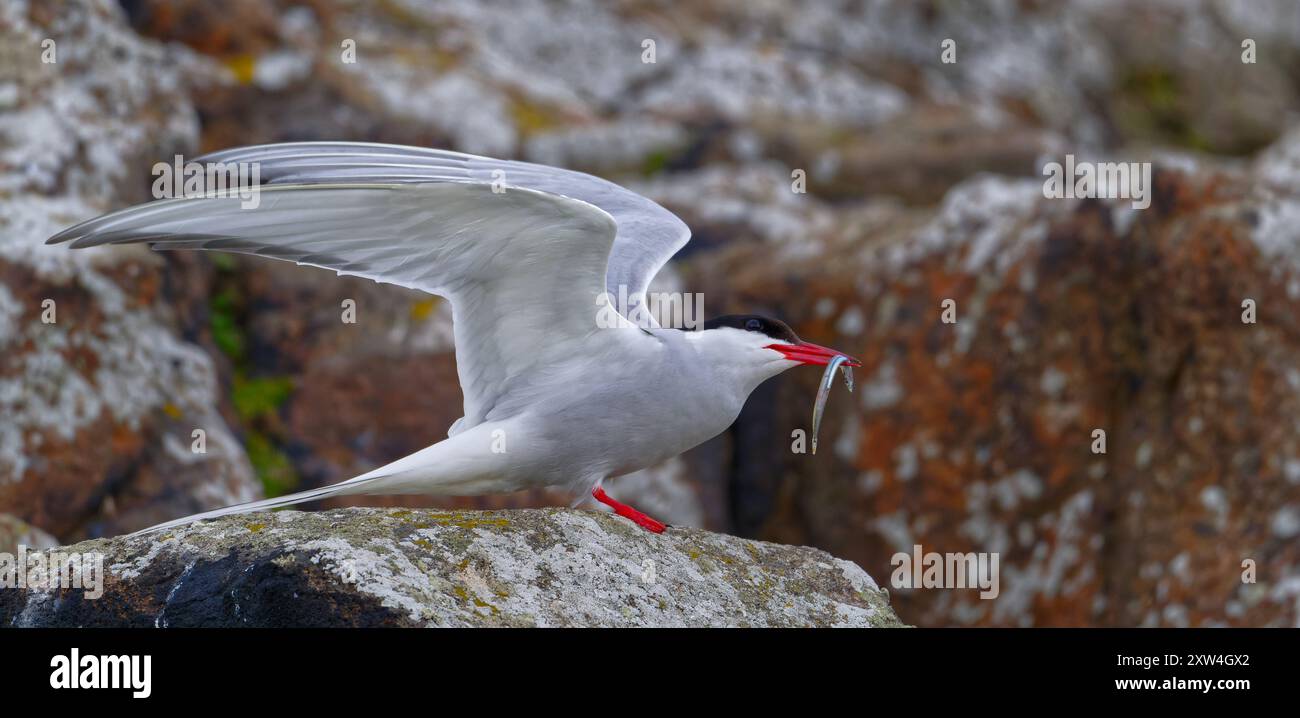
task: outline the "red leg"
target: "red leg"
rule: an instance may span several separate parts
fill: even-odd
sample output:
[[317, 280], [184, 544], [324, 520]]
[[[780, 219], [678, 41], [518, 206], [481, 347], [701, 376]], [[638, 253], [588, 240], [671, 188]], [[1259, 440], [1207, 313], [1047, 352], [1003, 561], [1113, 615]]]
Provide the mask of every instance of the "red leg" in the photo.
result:
[[611, 507], [617, 515], [627, 518], [643, 528], [654, 533], [661, 533], [665, 530], [666, 525], [627, 505], [619, 502], [608, 496], [601, 486], [596, 486], [591, 495], [597, 500]]

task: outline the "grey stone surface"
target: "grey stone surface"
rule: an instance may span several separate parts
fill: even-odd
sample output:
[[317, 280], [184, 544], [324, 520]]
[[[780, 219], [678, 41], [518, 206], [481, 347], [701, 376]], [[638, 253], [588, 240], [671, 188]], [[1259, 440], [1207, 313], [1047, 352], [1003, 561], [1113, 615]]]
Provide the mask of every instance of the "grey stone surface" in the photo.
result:
[[86, 541], [63, 550], [105, 554], [104, 596], [91, 601], [76, 591], [0, 591], [0, 625], [25, 626], [814, 626], [859, 627], [901, 626], [883, 590], [858, 566], [815, 549], [752, 541], [695, 529], [671, 528], [662, 535], [650, 534], [611, 514], [571, 509], [466, 511], [351, 508], [312, 512], [260, 513], [195, 524], [171, 533]]

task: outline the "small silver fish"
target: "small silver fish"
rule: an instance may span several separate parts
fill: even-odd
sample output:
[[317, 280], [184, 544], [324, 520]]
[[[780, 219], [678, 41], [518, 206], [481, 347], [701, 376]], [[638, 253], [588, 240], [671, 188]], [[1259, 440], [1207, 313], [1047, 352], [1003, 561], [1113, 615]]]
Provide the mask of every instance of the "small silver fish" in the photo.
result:
[[819, 428], [829, 394], [834, 382], [834, 377], [836, 370], [842, 368], [845, 383], [849, 391], [853, 392], [853, 380], [852, 367], [848, 363], [854, 360], [844, 355], [837, 355], [828, 363], [817, 393], [813, 411], [813, 432], [811, 445], [813, 455], [817, 452]]

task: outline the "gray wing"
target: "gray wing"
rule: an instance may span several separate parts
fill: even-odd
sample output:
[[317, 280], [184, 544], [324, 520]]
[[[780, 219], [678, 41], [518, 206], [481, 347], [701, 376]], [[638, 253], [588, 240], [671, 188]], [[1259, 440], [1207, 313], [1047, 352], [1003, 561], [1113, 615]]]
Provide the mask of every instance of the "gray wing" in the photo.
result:
[[202, 163], [256, 163], [263, 183], [272, 185], [346, 182], [373, 183], [481, 182], [536, 190], [580, 200], [600, 208], [613, 217], [618, 228], [605, 272], [605, 289], [613, 299], [628, 298], [616, 308], [643, 326], [656, 326], [649, 314], [631, 310], [645, 303], [645, 293], [654, 275], [690, 238], [690, 229], [681, 219], [653, 201], [609, 181], [583, 173], [524, 162], [501, 160], [450, 151], [397, 145], [344, 142], [300, 142], [243, 147], [211, 153], [195, 161]]
[[50, 238], [49, 243], [71, 242], [73, 248], [144, 242], [157, 249], [205, 249], [252, 254], [307, 264], [442, 295], [452, 300], [457, 364], [466, 408], [460, 428], [469, 428], [487, 419], [533, 376], [550, 373], [572, 361], [575, 346], [585, 347], [598, 326], [596, 298], [604, 289], [605, 270], [616, 231], [612, 216], [585, 202], [535, 190], [516, 188], [498, 194], [490, 185], [465, 182], [374, 184], [341, 183], [336, 175], [332, 182], [262, 186], [256, 206], [245, 206], [240, 196], [223, 194], [156, 201], [121, 210], [81, 223]]

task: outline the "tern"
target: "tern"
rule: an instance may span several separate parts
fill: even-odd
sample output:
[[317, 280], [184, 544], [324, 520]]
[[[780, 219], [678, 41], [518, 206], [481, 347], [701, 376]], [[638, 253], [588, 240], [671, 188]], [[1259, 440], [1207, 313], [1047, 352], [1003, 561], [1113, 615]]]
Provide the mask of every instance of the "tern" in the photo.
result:
[[[647, 288], [658, 271], [691, 237], [686, 223], [654, 201], [606, 180], [575, 171], [434, 149], [367, 143], [307, 142], [260, 145], [220, 151], [194, 160], [204, 167], [256, 166], [258, 203], [231, 188], [137, 205], [81, 223], [50, 238], [47, 244], [68, 243], [75, 248], [143, 242], [158, 250], [204, 249], [271, 257], [428, 292], [451, 301], [457, 374], [463, 393], [463, 415], [440, 442], [356, 477], [320, 488], [195, 514], [146, 529], [141, 534], [229, 514], [271, 509], [334, 496], [400, 494], [475, 495], [544, 487], [567, 489], [582, 502], [588, 495], [649, 531], [663, 533], [666, 525], [607, 495], [604, 481], [659, 464], [727, 430], [759, 383], [797, 365], [829, 365], [843, 353], [802, 340], [782, 321], [753, 314], [712, 318], [695, 331], [663, 327], [645, 309]], [[599, 297], [626, 297], [610, 322]]]

